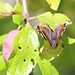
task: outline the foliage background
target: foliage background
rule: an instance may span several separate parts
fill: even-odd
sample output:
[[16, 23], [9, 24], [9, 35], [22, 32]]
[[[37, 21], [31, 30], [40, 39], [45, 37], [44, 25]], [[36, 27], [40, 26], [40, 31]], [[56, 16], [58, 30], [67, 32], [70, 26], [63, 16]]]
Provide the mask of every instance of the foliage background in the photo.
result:
[[[28, 5], [28, 9], [30, 16], [36, 16], [43, 13], [43, 12], [50, 11], [53, 13], [57, 12], [62, 13], [66, 15], [71, 19], [72, 23], [72, 25], [69, 25], [66, 30], [64, 34], [67, 36], [75, 39], [75, 0], [61, 0], [60, 6], [59, 7], [57, 11], [53, 11], [53, 10], [49, 8], [49, 6], [45, 0], [27, 0]], [[56, 68], [59, 72], [60, 74], [61, 75], [75, 75], [75, 43], [74, 43], [70, 45], [68, 44], [64, 44], [67, 46], [64, 50], [60, 55], [60, 56], [55, 59], [52, 61], [51, 62]], [[17, 25], [14, 24], [11, 16], [9, 17], [5, 17], [7, 18], [0, 19], [0, 35], [7, 33], [12, 30], [17, 28]], [[39, 22], [36, 18], [35, 20], [31, 21], [31, 24], [33, 27], [39, 24]], [[35, 75], [41, 75], [38, 65], [34, 68], [38, 69], [36, 70], [35, 71]], [[9, 3], [9, 2], [12, 2], [10, 4], [11, 4], [13, 5], [13, 8], [16, 2], [15, 1], [16, 0], [14, 0], [11, 1], [11, 0], [7, 0], [9, 1], [5, 0], [5, 2]], [[3, 70], [1, 73], [0, 71], [0, 75], [6, 75], [6, 70], [8, 69]], [[36, 74], [36, 71], [39, 73], [40, 74]], [[15, 2], [13, 4], [12, 4], [13, 1]], [[4, 0], [0, 0], [0, 1], [4, 1]], [[1, 47], [0, 49], [1, 51]]]

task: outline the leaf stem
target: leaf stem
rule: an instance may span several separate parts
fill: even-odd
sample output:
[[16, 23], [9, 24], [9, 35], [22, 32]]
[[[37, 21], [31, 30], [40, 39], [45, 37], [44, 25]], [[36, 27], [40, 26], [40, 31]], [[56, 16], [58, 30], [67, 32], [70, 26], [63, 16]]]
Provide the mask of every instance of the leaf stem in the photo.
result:
[[35, 15], [34, 17], [30, 17], [28, 20], [30, 21], [37, 18]]
[[20, 31], [21, 25], [21, 23], [18, 27], [19, 32]]

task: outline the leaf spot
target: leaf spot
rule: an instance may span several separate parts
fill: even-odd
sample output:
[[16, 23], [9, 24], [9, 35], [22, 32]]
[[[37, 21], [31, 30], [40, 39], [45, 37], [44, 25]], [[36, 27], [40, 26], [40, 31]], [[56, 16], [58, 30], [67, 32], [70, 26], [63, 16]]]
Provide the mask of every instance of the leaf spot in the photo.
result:
[[31, 62], [34, 62], [34, 59], [32, 57]]
[[24, 61], [25, 62], [26, 62], [25, 58]]
[[48, 50], [47, 51], [48, 53]]
[[19, 49], [22, 49], [20, 48], [22, 47], [18, 46]]
[[33, 62], [33, 66], [34, 64], [34, 59], [32, 57], [31, 62]]
[[42, 64], [44, 64], [43, 62]]
[[33, 50], [36, 52], [38, 50]]
[[44, 51], [45, 51], [45, 50], [44, 49]]
[[27, 46], [27, 48], [28, 48], [28, 47]]

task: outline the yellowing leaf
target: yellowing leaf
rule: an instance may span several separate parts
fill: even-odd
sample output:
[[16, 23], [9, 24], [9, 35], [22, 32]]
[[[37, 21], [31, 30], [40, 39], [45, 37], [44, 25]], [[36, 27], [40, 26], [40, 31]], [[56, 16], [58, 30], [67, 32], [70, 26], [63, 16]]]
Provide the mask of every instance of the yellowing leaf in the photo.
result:
[[4, 17], [12, 15], [13, 11], [13, 9], [11, 5], [7, 3], [5, 3], [1, 1], [0, 4], [0, 18], [4, 18]]
[[53, 10], [57, 10], [60, 3], [60, 0], [46, 0], [47, 2]]
[[69, 38], [68, 36], [68, 43], [71, 44], [75, 43], [75, 39]]

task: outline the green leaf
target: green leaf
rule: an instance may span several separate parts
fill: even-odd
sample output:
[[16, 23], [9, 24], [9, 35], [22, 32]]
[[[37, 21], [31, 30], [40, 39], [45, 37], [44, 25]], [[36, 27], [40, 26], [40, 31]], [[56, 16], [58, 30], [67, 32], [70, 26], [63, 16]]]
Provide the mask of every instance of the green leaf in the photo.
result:
[[53, 20], [52, 21], [53, 14], [51, 12], [48, 12], [44, 13], [36, 17], [40, 20], [39, 21], [43, 22], [48, 23], [53, 30], [54, 30], [54, 25], [55, 27]]
[[0, 18], [3, 18], [12, 14], [13, 10], [12, 6], [10, 4], [6, 3], [5, 3], [1, 1], [0, 4]]
[[[61, 38], [61, 39], [63, 42], [62, 48], [63, 46], [64, 50], [65, 48], [68, 44], [68, 38], [64, 33], [62, 37]], [[66, 45], [65, 46], [65, 44], [66, 44]]]
[[71, 38], [68, 37], [68, 43], [71, 44], [75, 43], [75, 39]]
[[37, 63], [33, 70], [33, 75], [42, 75], [41, 71], [38, 64]]
[[61, 21], [65, 21], [69, 19], [66, 15], [59, 13], [55, 13], [52, 19], [53, 19], [54, 23], [57, 24], [61, 22]]
[[57, 48], [53, 49], [52, 48], [49, 43], [45, 40], [44, 41], [44, 45], [41, 47], [40, 52], [40, 56], [42, 59], [46, 59], [50, 61], [54, 59], [58, 56], [60, 55], [63, 50], [63, 49], [62, 45], [63, 41], [59, 40]]
[[6, 64], [4, 60], [2, 55], [0, 55], [0, 71], [1, 71], [6, 68]]
[[36, 63], [34, 63], [35, 61], [35, 60], [39, 55], [38, 48], [39, 46], [38, 37], [35, 31], [35, 30], [32, 29], [32, 27], [26, 27], [22, 29], [15, 37], [13, 41], [13, 46], [14, 50], [10, 56], [7, 62], [8, 68], [9, 73], [12, 75], [28, 75], [32, 70], [33, 67], [34, 69], [34, 65], [32, 65]]
[[49, 24], [51, 29], [54, 30], [55, 24], [57, 24], [61, 22], [61, 21], [65, 21], [69, 19], [66, 15], [59, 13], [55, 13], [54, 16], [51, 12], [48, 12], [44, 13], [36, 17], [40, 20], [38, 21], [44, 22]]
[[38, 59], [36, 60], [41, 70], [42, 74], [43, 75], [59, 75], [58, 71], [56, 70], [54, 66], [52, 66], [50, 62], [44, 59], [42, 61], [40, 58], [36, 58]]
[[53, 10], [57, 10], [59, 6], [60, 2], [60, 0], [46, 0], [47, 2]]
[[[15, 14], [14, 16], [13, 14], [13, 19], [14, 23], [15, 23], [19, 25], [20, 25], [22, 19], [22, 15], [20, 15], [20, 14]], [[21, 14], [22, 14], [22, 6], [19, 4], [15, 5], [15, 9], [14, 7], [15, 11], [17, 11], [21, 12]]]
[[7, 35], [8, 34], [3, 34], [5, 35], [1, 35], [0, 38], [0, 45], [3, 44], [4, 40]]

